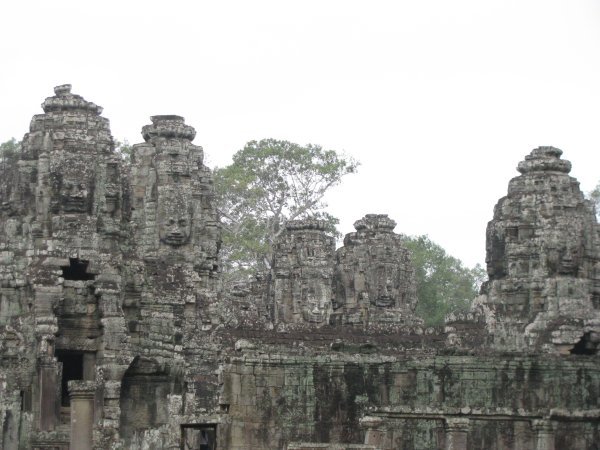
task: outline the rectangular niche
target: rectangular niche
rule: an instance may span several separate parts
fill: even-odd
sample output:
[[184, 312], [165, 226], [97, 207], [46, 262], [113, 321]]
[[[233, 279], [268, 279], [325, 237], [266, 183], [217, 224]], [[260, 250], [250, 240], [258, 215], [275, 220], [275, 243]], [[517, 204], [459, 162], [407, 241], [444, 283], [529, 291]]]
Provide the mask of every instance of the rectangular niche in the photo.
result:
[[201, 424], [197, 425], [181, 425], [181, 450], [217, 450], [216, 439], [216, 424]]

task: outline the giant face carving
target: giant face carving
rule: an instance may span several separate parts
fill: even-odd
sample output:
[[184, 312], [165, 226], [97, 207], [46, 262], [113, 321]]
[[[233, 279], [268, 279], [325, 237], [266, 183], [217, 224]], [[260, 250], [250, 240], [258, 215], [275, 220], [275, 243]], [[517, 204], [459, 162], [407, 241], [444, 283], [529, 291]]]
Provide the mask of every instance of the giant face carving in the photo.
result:
[[371, 287], [370, 300], [373, 305], [380, 307], [394, 307], [399, 296], [399, 290], [397, 285], [398, 275], [398, 269], [396, 265], [392, 264], [380, 264], [371, 276], [375, 277], [371, 281], [370, 285]]
[[190, 238], [192, 226], [192, 218], [190, 202], [183, 193], [174, 192], [170, 190], [160, 192], [158, 203], [158, 214], [159, 238], [162, 243], [171, 246], [180, 246], [186, 244]]
[[313, 287], [309, 287], [305, 296], [306, 302], [302, 311], [303, 317], [306, 322], [313, 323], [323, 323], [328, 319], [329, 305], [329, 300], [325, 294], [318, 286]]
[[93, 196], [93, 192], [90, 169], [93, 165], [80, 160], [77, 161], [72, 158], [65, 157], [64, 159], [57, 161], [52, 164], [50, 175], [52, 180], [53, 202], [55, 212], [62, 211], [68, 213], [84, 213], [90, 210], [90, 202]]
[[85, 180], [71, 179], [67, 178], [62, 180], [62, 184], [60, 188], [60, 199], [64, 212], [85, 212], [87, 208], [88, 192], [89, 191], [88, 184]]

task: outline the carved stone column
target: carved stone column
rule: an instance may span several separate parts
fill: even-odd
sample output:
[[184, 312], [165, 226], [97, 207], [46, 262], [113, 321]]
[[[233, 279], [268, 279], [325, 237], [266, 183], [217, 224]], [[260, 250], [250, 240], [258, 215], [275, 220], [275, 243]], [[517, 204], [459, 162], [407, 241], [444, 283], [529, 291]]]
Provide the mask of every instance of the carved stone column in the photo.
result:
[[96, 388], [95, 382], [88, 381], [72, 380], [68, 384], [71, 406], [71, 435], [70, 450], [92, 450], [92, 435], [94, 420], [94, 400]]
[[536, 441], [536, 445], [535, 450], [555, 450], [555, 446], [554, 425], [552, 421], [543, 419], [541, 420], [534, 420], [532, 423], [532, 428], [534, 432]]
[[360, 419], [360, 427], [366, 430], [365, 435], [365, 445], [371, 445], [378, 448], [383, 447], [386, 431], [382, 429], [383, 421], [380, 417], [366, 416]]
[[467, 444], [469, 425], [469, 418], [446, 418], [445, 424], [446, 434], [446, 443], [445, 450], [467, 450]]
[[39, 391], [39, 426], [40, 430], [47, 431], [53, 430], [57, 424], [59, 415], [58, 412], [57, 386], [61, 384], [58, 378], [56, 359], [51, 356], [44, 355], [39, 358], [38, 363]]

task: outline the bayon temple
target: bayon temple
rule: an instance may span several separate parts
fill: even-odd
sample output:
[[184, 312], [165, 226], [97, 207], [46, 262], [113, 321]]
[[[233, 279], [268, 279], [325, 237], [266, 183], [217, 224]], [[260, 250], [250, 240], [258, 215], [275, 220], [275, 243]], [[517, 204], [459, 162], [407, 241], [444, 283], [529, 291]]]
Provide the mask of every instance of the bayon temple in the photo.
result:
[[246, 284], [224, 290], [219, 269], [220, 225], [214, 202], [211, 170], [203, 164], [203, 149], [192, 143], [196, 130], [177, 115], [154, 116], [142, 130], [143, 142], [133, 146], [130, 164], [119, 156], [101, 107], [72, 93], [70, 85], [62, 85], [42, 103], [43, 113], [34, 116], [16, 159], [3, 163], [0, 183], [0, 447], [5, 450], [171, 449], [273, 449], [306, 450], [329, 449], [575, 450], [600, 449], [600, 230], [592, 204], [585, 199], [560, 149], [537, 147], [518, 164], [519, 175], [509, 181], [507, 195], [497, 202], [487, 229], [487, 278], [469, 313], [449, 314], [444, 327], [427, 327], [415, 311], [418, 301], [411, 255], [387, 214], [365, 214], [338, 250], [322, 221], [309, 219], [289, 222], [275, 245], [272, 269]]

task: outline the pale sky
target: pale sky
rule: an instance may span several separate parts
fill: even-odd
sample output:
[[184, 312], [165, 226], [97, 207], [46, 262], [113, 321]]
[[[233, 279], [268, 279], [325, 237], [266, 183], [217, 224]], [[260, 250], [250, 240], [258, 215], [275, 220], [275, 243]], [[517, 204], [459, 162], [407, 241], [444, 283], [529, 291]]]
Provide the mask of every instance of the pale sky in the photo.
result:
[[29, 1], [0, 2], [0, 142], [24, 136], [32, 115], [43, 112], [39, 106], [58, 84], [71, 83], [75, 93], [102, 106], [116, 139], [142, 142], [140, 131], [153, 114], [179, 114], [198, 131], [194, 143], [203, 146], [209, 167], [229, 165], [232, 155], [250, 140], [272, 137], [304, 144], [313, 143], [350, 154], [362, 163], [358, 174], [348, 176], [329, 197], [329, 211], [340, 218], [342, 233], [353, 231], [353, 222], [367, 213], [385, 213], [398, 222], [397, 233], [426, 234], [468, 265], [485, 262], [485, 224], [492, 218], [493, 206], [504, 194], [518, 162], [537, 145], [561, 147], [584, 191], [591, 191], [600, 178], [600, 0], [537, 0], [287, 1]]

